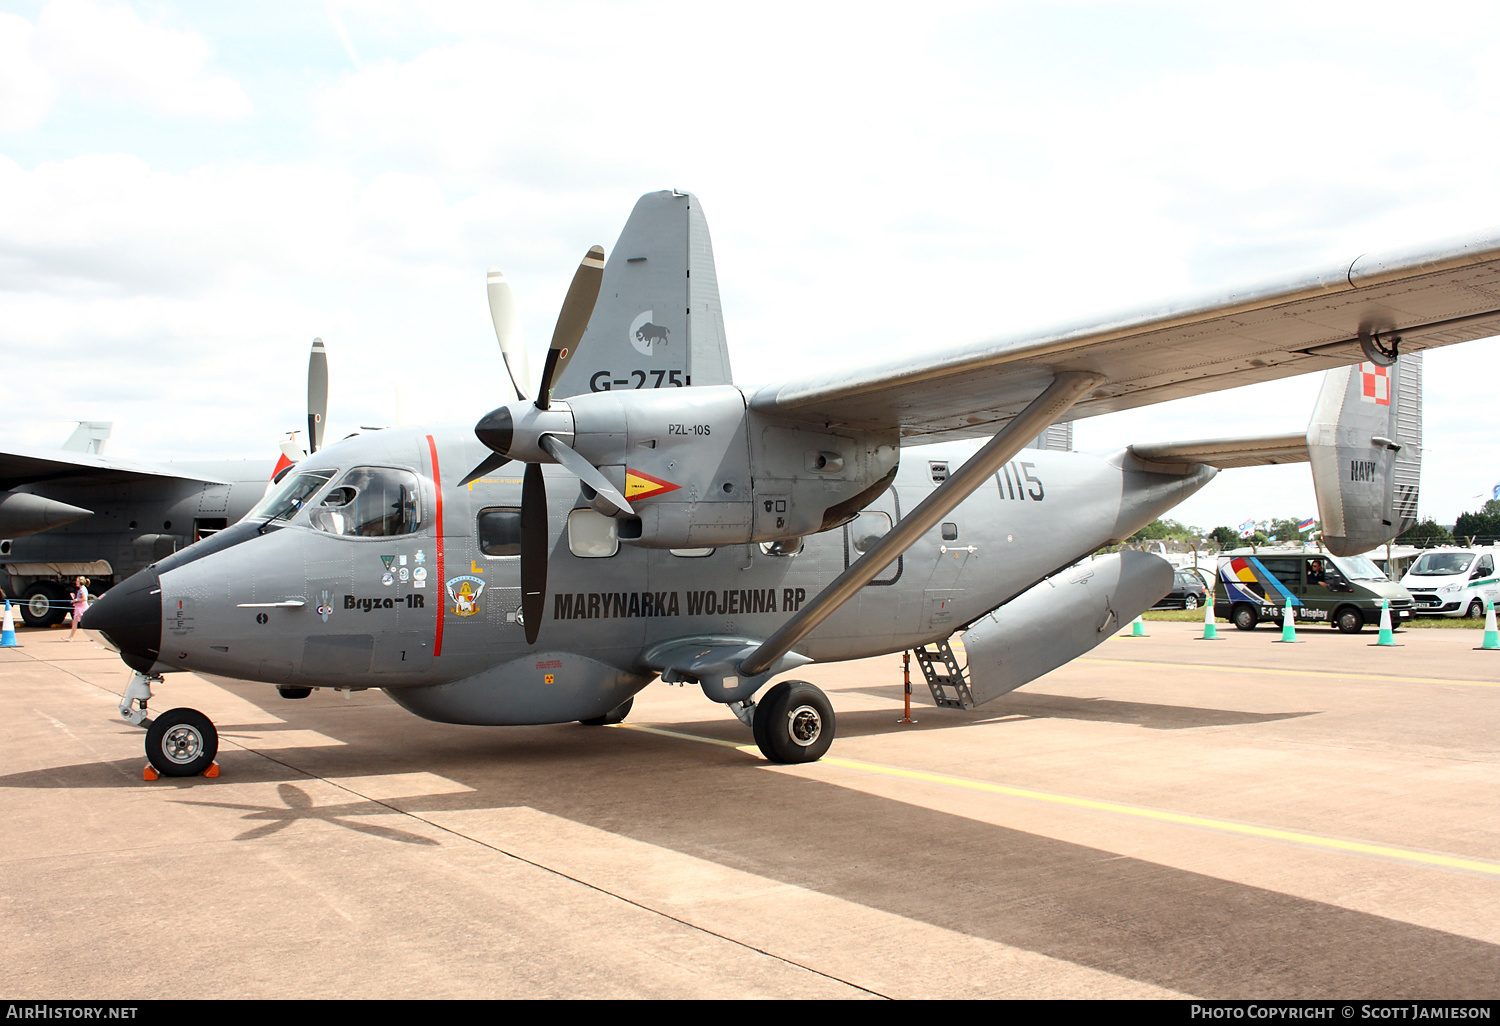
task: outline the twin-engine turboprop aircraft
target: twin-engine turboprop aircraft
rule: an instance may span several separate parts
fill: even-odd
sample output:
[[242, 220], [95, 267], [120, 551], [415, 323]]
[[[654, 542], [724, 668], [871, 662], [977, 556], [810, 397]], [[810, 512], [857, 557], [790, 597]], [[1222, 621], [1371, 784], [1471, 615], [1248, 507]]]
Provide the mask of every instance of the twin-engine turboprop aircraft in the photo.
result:
[[[1103, 545], [1124, 539], [1206, 484], [1222, 466], [1310, 460], [1328, 547], [1338, 555], [1366, 550], [1414, 522], [1419, 468], [1421, 349], [1500, 333], [1500, 235], [1387, 256], [1365, 256], [1321, 274], [1049, 332], [1000, 338], [844, 375], [815, 375], [751, 389], [732, 384], [707, 225], [694, 196], [672, 190], [641, 198], [608, 261], [591, 249], [570, 287], [536, 392], [531, 394], [507, 285], [491, 272], [491, 308], [515, 396], [469, 429], [395, 429], [351, 438], [310, 455], [240, 523], [159, 562], [105, 595], [86, 616], [135, 671], [120, 712], [147, 729], [147, 756], [162, 773], [185, 776], [207, 767], [218, 746], [213, 724], [192, 709], [147, 718], [151, 686], [176, 669], [268, 682], [293, 699], [316, 687], [381, 688], [423, 718], [464, 724], [617, 723], [651, 679], [693, 683], [748, 724], [769, 760], [811, 762], [827, 751], [836, 730], [832, 706], [813, 684], [787, 680], [754, 697], [771, 678], [807, 663], [858, 658], [936, 643], [966, 629], [967, 673], [949, 664], [954, 704], [985, 703], [1091, 649], [1171, 589], [1172, 569], [1161, 558], [1131, 551], [1078, 564]], [[1130, 447], [1096, 456], [1031, 447], [1054, 423], [1315, 370], [1328, 371], [1310, 427], [1299, 434]]]

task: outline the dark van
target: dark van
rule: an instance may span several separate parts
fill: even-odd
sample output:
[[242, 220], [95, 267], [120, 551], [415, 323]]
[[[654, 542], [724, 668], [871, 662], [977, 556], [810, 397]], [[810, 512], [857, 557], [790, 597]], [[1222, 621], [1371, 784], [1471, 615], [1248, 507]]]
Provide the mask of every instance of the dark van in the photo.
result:
[[1389, 601], [1393, 627], [1409, 622], [1413, 612], [1413, 598], [1405, 588], [1391, 580], [1365, 557], [1336, 557], [1326, 552], [1261, 549], [1259, 553], [1246, 549], [1221, 554], [1214, 603], [1214, 615], [1231, 619], [1239, 630], [1252, 630], [1261, 622], [1281, 622], [1288, 599], [1292, 603], [1295, 621], [1323, 621], [1346, 633], [1359, 632], [1365, 624], [1378, 625], [1383, 601]]

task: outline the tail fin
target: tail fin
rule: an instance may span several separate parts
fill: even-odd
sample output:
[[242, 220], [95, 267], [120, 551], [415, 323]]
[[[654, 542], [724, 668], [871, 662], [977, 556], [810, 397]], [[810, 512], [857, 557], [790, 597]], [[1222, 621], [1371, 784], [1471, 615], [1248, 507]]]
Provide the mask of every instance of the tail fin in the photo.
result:
[[599, 297], [584, 336], [553, 391], [557, 397], [614, 389], [724, 384], [732, 382], [713, 255], [706, 221], [696, 196], [672, 190], [647, 194], [639, 199], [606, 263]]
[[1325, 545], [1338, 556], [1366, 551], [1399, 535], [1415, 524], [1420, 481], [1422, 363], [1420, 354], [1403, 355], [1389, 368], [1368, 362], [1328, 371], [1306, 436]]
[[102, 455], [106, 443], [111, 434], [112, 422], [80, 421], [76, 429], [62, 445], [62, 450], [98, 455]]

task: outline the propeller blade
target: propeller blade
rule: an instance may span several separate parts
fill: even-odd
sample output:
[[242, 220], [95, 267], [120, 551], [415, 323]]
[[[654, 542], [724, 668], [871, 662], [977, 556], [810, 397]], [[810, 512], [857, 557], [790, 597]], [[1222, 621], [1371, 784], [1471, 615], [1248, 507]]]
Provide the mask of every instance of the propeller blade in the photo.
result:
[[509, 458], [498, 453], [491, 453], [478, 465], [459, 483], [458, 487], [465, 487], [474, 481], [490, 473], [509, 462]]
[[560, 312], [546, 360], [536, 402], [538, 409], [549, 409], [551, 388], [571, 358], [583, 335], [596, 304], [601, 284], [604, 265], [604, 249], [595, 245], [588, 252], [576, 271]]
[[516, 306], [511, 288], [500, 269], [491, 267], [487, 275], [487, 288], [489, 307], [496, 336], [518, 401], [527, 398], [526, 390], [531, 382], [527, 354], [521, 338]]
[[312, 345], [308, 370], [308, 431], [309, 455], [322, 448], [328, 401], [328, 373], [325, 347], [321, 338], [314, 338]]
[[627, 501], [600, 471], [574, 450], [555, 436], [544, 434], [539, 439], [540, 446], [559, 464], [579, 478], [624, 515], [633, 516], [633, 510]]
[[521, 522], [521, 561], [522, 611], [525, 634], [528, 644], [536, 644], [545, 605], [549, 539], [548, 512], [545, 485], [542, 469], [539, 464], [527, 464], [523, 483]]

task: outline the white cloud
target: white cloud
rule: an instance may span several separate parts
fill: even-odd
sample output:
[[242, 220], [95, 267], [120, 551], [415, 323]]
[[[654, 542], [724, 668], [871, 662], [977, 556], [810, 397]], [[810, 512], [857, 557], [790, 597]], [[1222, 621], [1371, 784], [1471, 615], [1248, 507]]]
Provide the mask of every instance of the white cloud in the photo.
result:
[[198, 33], [147, 22], [125, 4], [76, 0], [50, 0], [40, 10], [34, 25], [15, 15], [0, 15], [0, 129], [33, 129], [44, 123], [60, 96], [78, 97], [83, 104], [109, 108], [124, 104], [173, 117], [228, 121], [247, 115], [252, 107], [244, 91], [231, 77], [208, 70], [213, 51], [207, 40]]

